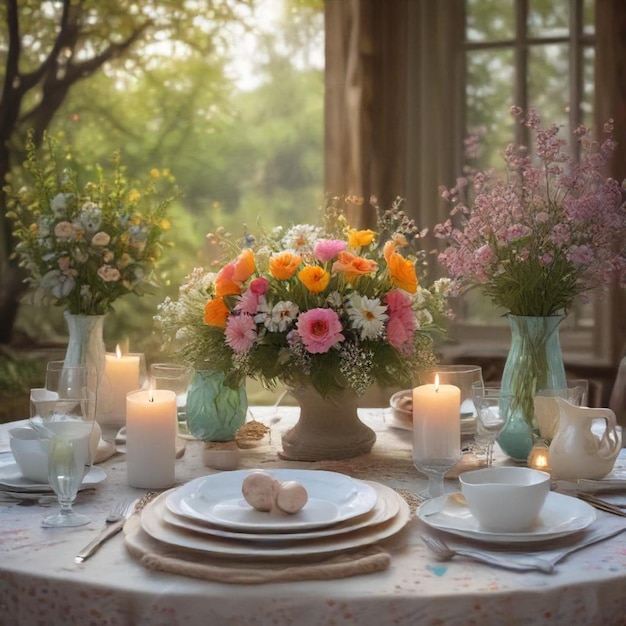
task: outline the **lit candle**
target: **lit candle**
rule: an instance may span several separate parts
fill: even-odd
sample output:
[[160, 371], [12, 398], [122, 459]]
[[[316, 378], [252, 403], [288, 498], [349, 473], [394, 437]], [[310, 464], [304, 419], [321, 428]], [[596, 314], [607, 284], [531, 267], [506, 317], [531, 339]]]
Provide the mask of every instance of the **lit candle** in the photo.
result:
[[98, 421], [103, 424], [109, 424], [117, 426], [124, 426], [126, 419], [126, 399], [127, 393], [140, 388], [140, 354], [129, 354], [123, 355], [118, 344], [115, 353], [106, 353], [105, 358], [105, 365], [99, 402]]
[[460, 457], [460, 389], [454, 385], [444, 384], [439, 384], [439, 378], [437, 374], [434, 384], [421, 385], [413, 390], [414, 447], [421, 458], [444, 459], [452, 459]]
[[175, 482], [175, 447], [177, 427], [176, 395], [173, 390], [135, 390], [127, 394], [126, 421], [126, 455], [128, 484], [134, 487], [149, 489], [169, 488]]
[[534, 469], [550, 472], [549, 455], [549, 448], [546, 443], [540, 441], [532, 446], [527, 461], [528, 466]]

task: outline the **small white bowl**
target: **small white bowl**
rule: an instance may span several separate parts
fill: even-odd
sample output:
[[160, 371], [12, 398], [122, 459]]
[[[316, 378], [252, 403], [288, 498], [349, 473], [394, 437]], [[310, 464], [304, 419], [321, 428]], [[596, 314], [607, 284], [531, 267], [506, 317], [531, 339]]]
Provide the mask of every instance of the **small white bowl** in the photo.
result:
[[390, 399], [390, 406], [394, 416], [398, 421], [407, 423], [411, 425], [413, 421], [412, 405], [413, 407], [412, 393], [411, 389], [399, 391], [393, 394]]
[[461, 489], [470, 510], [483, 530], [496, 533], [519, 533], [529, 531], [536, 522], [550, 489], [550, 474], [534, 469], [518, 467], [496, 467], [467, 472], [460, 475]]
[[17, 464], [24, 477], [34, 482], [48, 484], [48, 443], [44, 441], [40, 441], [35, 430], [28, 427], [18, 427], [9, 430], [10, 444], [10, 448]]

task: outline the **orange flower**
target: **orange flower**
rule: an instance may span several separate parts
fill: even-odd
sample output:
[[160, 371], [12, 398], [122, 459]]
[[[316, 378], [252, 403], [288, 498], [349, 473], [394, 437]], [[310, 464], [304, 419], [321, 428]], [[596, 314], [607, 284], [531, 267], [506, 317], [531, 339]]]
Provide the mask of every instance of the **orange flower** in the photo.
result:
[[269, 264], [269, 269], [272, 276], [278, 280], [289, 280], [295, 273], [302, 261], [301, 257], [289, 251], [284, 251], [271, 257]]
[[375, 232], [371, 230], [362, 230], [350, 229], [349, 232], [348, 239], [350, 247], [355, 248], [360, 248], [364, 246], [370, 245], [375, 235]]
[[208, 325], [224, 328], [226, 327], [226, 321], [230, 312], [222, 297], [216, 297], [206, 303], [204, 310], [204, 323]]
[[392, 283], [399, 288], [414, 294], [417, 290], [418, 283], [414, 263], [410, 260], [403, 257], [402, 255], [395, 251], [397, 246], [393, 241], [388, 241], [384, 247], [383, 253], [387, 263]]
[[307, 266], [298, 273], [298, 277], [308, 290], [310, 293], [319, 293], [325, 290], [329, 283], [330, 279], [330, 273], [318, 266]]
[[232, 280], [239, 283], [243, 283], [253, 274], [256, 269], [254, 255], [250, 248], [247, 248], [242, 251], [234, 262], [234, 271], [232, 276]]
[[359, 256], [354, 255], [348, 252], [344, 251], [339, 253], [337, 261], [335, 261], [332, 267], [332, 271], [344, 273], [348, 279], [361, 275], [369, 274], [378, 268], [378, 264], [374, 261], [369, 260]]

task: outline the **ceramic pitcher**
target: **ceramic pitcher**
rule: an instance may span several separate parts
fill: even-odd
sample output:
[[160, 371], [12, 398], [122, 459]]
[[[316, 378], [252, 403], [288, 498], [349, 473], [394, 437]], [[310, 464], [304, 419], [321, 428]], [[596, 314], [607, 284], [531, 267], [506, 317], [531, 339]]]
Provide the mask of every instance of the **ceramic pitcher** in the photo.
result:
[[[559, 422], [558, 429], [549, 449], [549, 462], [553, 479], [566, 480], [587, 479], [594, 480], [601, 479], [611, 472], [621, 447], [621, 430], [616, 425], [616, 418], [614, 412], [607, 408], [596, 408], [578, 407], [561, 398], [551, 398], [559, 408]], [[596, 426], [592, 431], [592, 425], [595, 421], [599, 427], [602, 420], [604, 428], [601, 432]]]

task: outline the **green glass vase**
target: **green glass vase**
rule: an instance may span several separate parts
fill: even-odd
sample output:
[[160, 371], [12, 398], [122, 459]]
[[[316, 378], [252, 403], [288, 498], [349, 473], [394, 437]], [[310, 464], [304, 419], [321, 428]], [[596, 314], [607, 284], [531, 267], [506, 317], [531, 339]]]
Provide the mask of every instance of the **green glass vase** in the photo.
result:
[[534, 398], [537, 390], [550, 389], [562, 389], [566, 387], [566, 377], [559, 337], [558, 328], [564, 316], [553, 316], [541, 317], [508, 315], [512, 333], [511, 346], [506, 360], [501, 383], [501, 391], [512, 395], [510, 410], [504, 427], [498, 437], [498, 442], [501, 448], [508, 456], [517, 461], [526, 461], [534, 440], [533, 432], [536, 427], [534, 412]]
[[233, 441], [236, 432], [245, 422], [248, 406], [246, 390], [244, 384], [234, 388], [224, 385], [224, 373], [205, 370], [198, 370], [194, 374], [188, 389], [187, 400], [187, 423], [189, 431], [193, 436], [204, 441]]

